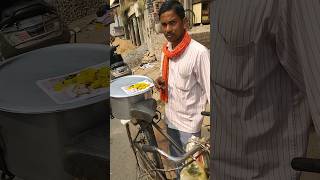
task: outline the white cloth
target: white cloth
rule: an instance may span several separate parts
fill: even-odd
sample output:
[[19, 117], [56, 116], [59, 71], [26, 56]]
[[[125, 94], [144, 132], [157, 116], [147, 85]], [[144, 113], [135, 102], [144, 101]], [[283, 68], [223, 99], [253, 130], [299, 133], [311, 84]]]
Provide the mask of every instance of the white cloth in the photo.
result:
[[[176, 129], [180, 131], [191, 133], [195, 133], [200, 131], [203, 118], [201, 111], [205, 110], [205, 106], [208, 100], [210, 103], [210, 57], [208, 49], [196, 41], [192, 39], [190, 43], [181, 56], [169, 61], [168, 95], [168, 102], [165, 107], [165, 120], [169, 128]], [[172, 50], [171, 43], [168, 43], [169, 50]], [[164, 55], [162, 53], [162, 61]]]

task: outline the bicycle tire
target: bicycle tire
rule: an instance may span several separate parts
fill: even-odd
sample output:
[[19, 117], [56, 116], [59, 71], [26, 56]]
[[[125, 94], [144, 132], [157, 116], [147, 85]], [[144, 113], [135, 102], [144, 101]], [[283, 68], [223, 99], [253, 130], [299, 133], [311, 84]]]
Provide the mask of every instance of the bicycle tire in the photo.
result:
[[[151, 153], [147, 153], [142, 150], [142, 145], [149, 145], [153, 146], [158, 147], [158, 144], [155, 137], [152, 125], [150, 123], [140, 122], [140, 125], [142, 133], [141, 134], [142, 136], [137, 138], [136, 142], [140, 142], [135, 144], [137, 149], [139, 158], [143, 160], [143, 164], [147, 169], [149, 171], [154, 171], [154, 176], [153, 179], [157, 179], [165, 177], [165, 174], [155, 171], [154, 170], [155, 168], [162, 169], [163, 169], [163, 164], [161, 158], [159, 154], [155, 152]], [[151, 163], [151, 165], [147, 165], [147, 163]]]
[[[129, 124], [126, 124], [126, 128], [127, 134], [131, 149], [132, 149], [136, 159], [136, 174], [137, 172], [136, 176], [139, 180], [142, 179], [140, 174], [143, 169], [144, 172], [142, 173], [147, 173], [146, 175], [150, 174], [149, 173], [150, 168], [148, 167], [148, 163], [143, 159], [145, 159], [141, 153], [142, 152], [138, 149], [137, 142], [137, 138], [138, 140], [140, 139], [139, 134], [140, 136], [140, 130], [137, 135], [133, 140], [131, 133], [130, 126]], [[150, 177], [152, 178], [151, 174]], [[150, 179], [145, 179], [148, 180]]]
[[151, 165], [150, 162], [147, 156], [147, 154], [142, 151], [143, 150], [136, 150], [137, 170], [137, 179], [140, 180], [145, 180], [162, 179], [157, 177], [161, 177], [163, 175], [158, 174], [158, 172], [151, 170], [156, 168], [155, 167], [152, 163]]

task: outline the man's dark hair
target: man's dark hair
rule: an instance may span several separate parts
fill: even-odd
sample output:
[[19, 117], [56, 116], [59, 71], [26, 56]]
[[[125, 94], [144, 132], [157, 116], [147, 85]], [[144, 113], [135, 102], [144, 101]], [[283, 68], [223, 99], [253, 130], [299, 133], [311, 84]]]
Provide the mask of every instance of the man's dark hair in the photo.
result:
[[179, 1], [175, 0], [168, 0], [164, 2], [161, 6], [159, 10], [159, 13], [158, 14], [160, 18], [161, 14], [165, 13], [167, 11], [174, 10], [177, 15], [183, 20], [185, 16], [185, 11], [182, 5]]

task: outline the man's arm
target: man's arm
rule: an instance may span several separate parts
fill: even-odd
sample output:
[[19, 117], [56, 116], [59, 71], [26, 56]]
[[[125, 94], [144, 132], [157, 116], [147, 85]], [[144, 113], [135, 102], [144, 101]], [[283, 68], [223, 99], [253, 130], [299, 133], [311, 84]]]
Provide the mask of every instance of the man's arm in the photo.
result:
[[210, 105], [210, 56], [209, 51], [204, 51], [200, 53], [199, 59], [197, 59], [197, 61], [196, 66], [197, 64], [196, 71], [196, 77], [198, 82], [202, 88], [204, 90], [208, 100], [208, 101]]
[[165, 88], [164, 81], [162, 78], [162, 66], [164, 54], [162, 52], [160, 59], [161, 57], [160, 70], [160, 76], [155, 79], [155, 86], [158, 91], [160, 91], [160, 90]]

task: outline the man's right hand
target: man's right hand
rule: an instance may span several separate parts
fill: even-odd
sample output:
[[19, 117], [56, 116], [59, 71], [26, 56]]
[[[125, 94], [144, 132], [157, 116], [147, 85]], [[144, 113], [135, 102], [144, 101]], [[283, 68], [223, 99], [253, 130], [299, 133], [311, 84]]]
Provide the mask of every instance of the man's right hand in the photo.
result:
[[163, 77], [158, 77], [155, 82], [155, 86], [158, 91], [165, 89], [165, 81], [161, 78]]

